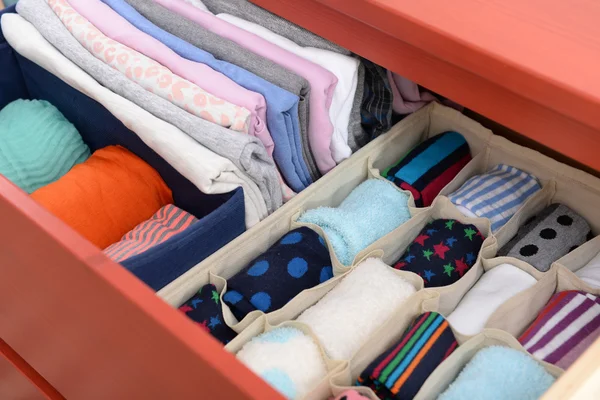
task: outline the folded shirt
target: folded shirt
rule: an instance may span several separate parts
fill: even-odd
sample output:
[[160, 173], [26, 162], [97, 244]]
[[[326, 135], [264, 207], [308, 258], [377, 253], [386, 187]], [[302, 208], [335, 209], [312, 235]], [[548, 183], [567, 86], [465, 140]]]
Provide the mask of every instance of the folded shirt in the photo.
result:
[[103, 249], [116, 242], [125, 234], [141, 222], [151, 217], [158, 209], [173, 202], [171, 191], [157, 172], [137, 156], [120, 146], [109, 146], [93, 153], [89, 159], [73, 168], [60, 179], [32, 193], [31, 197], [50, 212], [70, 226], [95, 245]]
[[197, 218], [173, 205], [170, 204], [159, 209], [150, 219], [141, 223], [128, 233], [118, 242], [111, 245], [104, 250], [105, 254], [116, 262], [120, 262], [134, 256], [142, 253], [151, 248], [168, 240], [172, 237], [185, 231], [188, 227], [197, 222]]
[[297, 221], [317, 225], [322, 228], [334, 249], [336, 255], [340, 262], [347, 266], [352, 265], [355, 255], [411, 218], [408, 208], [408, 196], [387, 182], [377, 179], [369, 179], [355, 188], [338, 207], [322, 207], [306, 211]]
[[238, 273], [229, 279], [227, 283], [227, 289], [223, 299], [239, 322], [249, 313], [255, 310], [259, 310], [266, 313], [280, 309], [302, 291], [318, 285], [333, 277], [330, 255], [323, 239], [314, 231], [306, 227], [302, 227], [291, 231], [285, 235], [265, 252], [256, 258]]
[[515, 399], [528, 400], [537, 400], [547, 391], [556, 379], [546, 371], [544, 367], [523, 352], [510, 348], [498, 346], [491, 346], [478, 351], [462, 370], [458, 376], [448, 389], [439, 396], [437, 400], [460, 400], [464, 399], [495, 400]]
[[451, 202], [458, 206], [460, 211], [469, 217], [473, 216], [490, 219], [493, 232], [497, 231], [509, 221], [512, 217], [525, 203], [528, 199], [542, 188], [534, 176], [514, 167], [503, 164], [499, 164], [486, 173], [475, 176], [466, 181], [459, 190], [448, 196]]
[[590, 227], [586, 220], [567, 206], [556, 203], [546, 208], [519, 228], [517, 235], [498, 251], [498, 256], [505, 256], [518, 258], [529, 263], [542, 272], [548, 271], [552, 263], [584, 243], [590, 234]]
[[90, 155], [90, 150], [75, 127], [68, 121], [56, 107], [44, 100], [15, 100], [3, 108], [0, 112], [0, 173], [27, 193], [31, 193], [40, 188], [57, 180], [68, 172], [74, 165], [84, 162]]
[[219, 293], [214, 285], [208, 284], [200, 288], [197, 293], [182, 305], [178, 309], [199, 325], [199, 327], [209, 333], [223, 344], [226, 344], [237, 336], [237, 333], [230, 328], [224, 321]]
[[483, 274], [471, 289], [467, 292], [453, 312], [448, 316], [448, 320], [455, 331], [465, 335], [476, 335], [483, 330], [490, 316], [503, 304], [515, 295], [533, 286], [537, 281], [533, 276], [515, 266], [508, 264], [501, 264]]
[[364, 93], [361, 108], [361, 123], [367, 137], [367, 141], [374, 139], [390, 130], [393, 124], [393, 94], [387, 74], [387, 70], [380, 66], [366, 59], [361, 58], [361, 62], [365, 69]]
[[372, 388], [379, 399], [410, 399], [414, 398], [431, 373], [455, 350], [458, 344], [450, 326], [441, 314], [434, 312], [427, 312], [416, 318], [397, 342], [389, 349], [377, 357], [361, 374], [358, 379], [358, 384]]
[[416, 207], [427, 207], [431, 205], [441, 190], [452, 181], [457, 174], [467, 165], [471, 158], [469, 145], [462, 135], [456, 132], [446, 132], [430, 138], [418, 145], [407, 154], [396, 164], [383, 172], [382, 176], [393, 182], [401, 189], [410, 191], [413, 195]]
[[476, 262], [485, 238], [475, 225], [465, 224], [453, 219], [438, 219], [432, 221], [425, 226], [396, 263], [393, 268], [414, 272], [424, 279], [425, 287], [437, 287], [450, 285], [459, 280]]
[[600, 253], [598, 253], [591, 261], [584, 266], [575, 272], [578, 277], [589, 285], [595, 288], [600, 288]]
[[532, 324], [521, 336], [519, 340], [526, 350], [539, 359], [555, 365], [563, 369], [569, 368], [596, 340], [600, 335], [600, 300], [597, 296], [580, 291], [563, 291], [553, 296]]

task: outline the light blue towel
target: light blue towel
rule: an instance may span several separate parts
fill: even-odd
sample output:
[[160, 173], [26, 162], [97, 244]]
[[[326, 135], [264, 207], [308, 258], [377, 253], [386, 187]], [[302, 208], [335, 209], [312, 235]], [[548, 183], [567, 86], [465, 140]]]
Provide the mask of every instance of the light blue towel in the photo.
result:
[[247, 71], [239, 66], [217, 59], [211, 54], [159, 28], [139, 13], [123, 0], [100, 0], [109, 6], [138, 29], [160, 41], [179, 55], [184, 58], [207, 65], [213, 69], [222, 73], [241, 86], [249, 90], [262, 94], [267, 102], [267, 125], [275, 145], [273, 156], [283, 176], [288, 184], [294, 191], [299, 192], [312, 183], [308, 169], [302, 156], [302, 148], [300, 136], [298, 110], [299, 97]]
[[351, 265], [356, 255], [361, 251], [408, 220], [410, 216], [408, 208], [408, 196], [389, 182], [377, 179], [369, 179], [355, 188], [337, 208], [323, 207], [307, 211], [299, 218], [299, 222], [316, 224], [322, 228], [333, 247], [339, 261], [345, 265]]
[[489, 400], [534, 400], [540, 398], [556, 380], [539, 363], [524, 353], [514, 349], [498, 346], [491, 346], [479, 351], [464, 368], [456, 379], [445, 392], [439, 396], [437, 400], [461, 400], [466, 399]]

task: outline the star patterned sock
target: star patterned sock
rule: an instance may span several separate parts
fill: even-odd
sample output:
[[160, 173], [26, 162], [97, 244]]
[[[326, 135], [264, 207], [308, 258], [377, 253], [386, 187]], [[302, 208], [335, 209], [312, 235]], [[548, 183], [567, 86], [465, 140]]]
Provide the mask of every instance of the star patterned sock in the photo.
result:
[[437, 287], [449, 285], [459, 280], [475, 263], [485, 238], [475, 226], [470, 224], [464, 224], [454, 219], [438, 219], [432, 221], [425, 226], [396, 263], [394, 268], [413, 272], [421, 276], [425, 282], [425, 287]]
[[219, 293], [214, 285], [208, 284], [200, 289], [197, 293], [178, 309], [191, 319], [198, 323], [199, 326], [218, 340], [226, 344], [238, 335], [230, 327], [225, 324], [223, 317]]

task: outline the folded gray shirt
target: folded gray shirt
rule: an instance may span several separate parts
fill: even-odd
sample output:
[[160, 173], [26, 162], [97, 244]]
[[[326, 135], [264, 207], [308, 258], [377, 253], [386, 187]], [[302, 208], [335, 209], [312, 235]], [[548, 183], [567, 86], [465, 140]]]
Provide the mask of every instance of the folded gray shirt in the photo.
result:
[[282, 193], [275, 165], [262, 144], [257, 138], [235, 132], [201, 119], [165, 100], [147, 91], [140, 86], [89, 53], [71, 34], [52, 10], [45, 0], [20, 0], [17, 4], [17, 12], [35, 26], [41, 34], [63, 54], [104, 86], [185, 132], [207, 148], [230, 160], [256, 183], [264, 198], [268, 211], [272, 212], [282, 205]]

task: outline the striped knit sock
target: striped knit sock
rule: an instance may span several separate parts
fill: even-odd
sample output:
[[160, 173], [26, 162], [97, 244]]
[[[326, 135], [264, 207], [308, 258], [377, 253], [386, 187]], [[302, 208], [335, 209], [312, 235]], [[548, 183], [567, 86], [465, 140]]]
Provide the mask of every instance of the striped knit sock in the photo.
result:
[[412, 399], [417, 393], [425, 381], [438, 365], [452, 353], [458, 345], [448, 323], [440, 313], [428, 312], [418, 317], [405, 332], [397, 344], [379, 356], [375, 361], [371, 363], [358, 379], [358, 385], [369, 386], [380, 399]]

